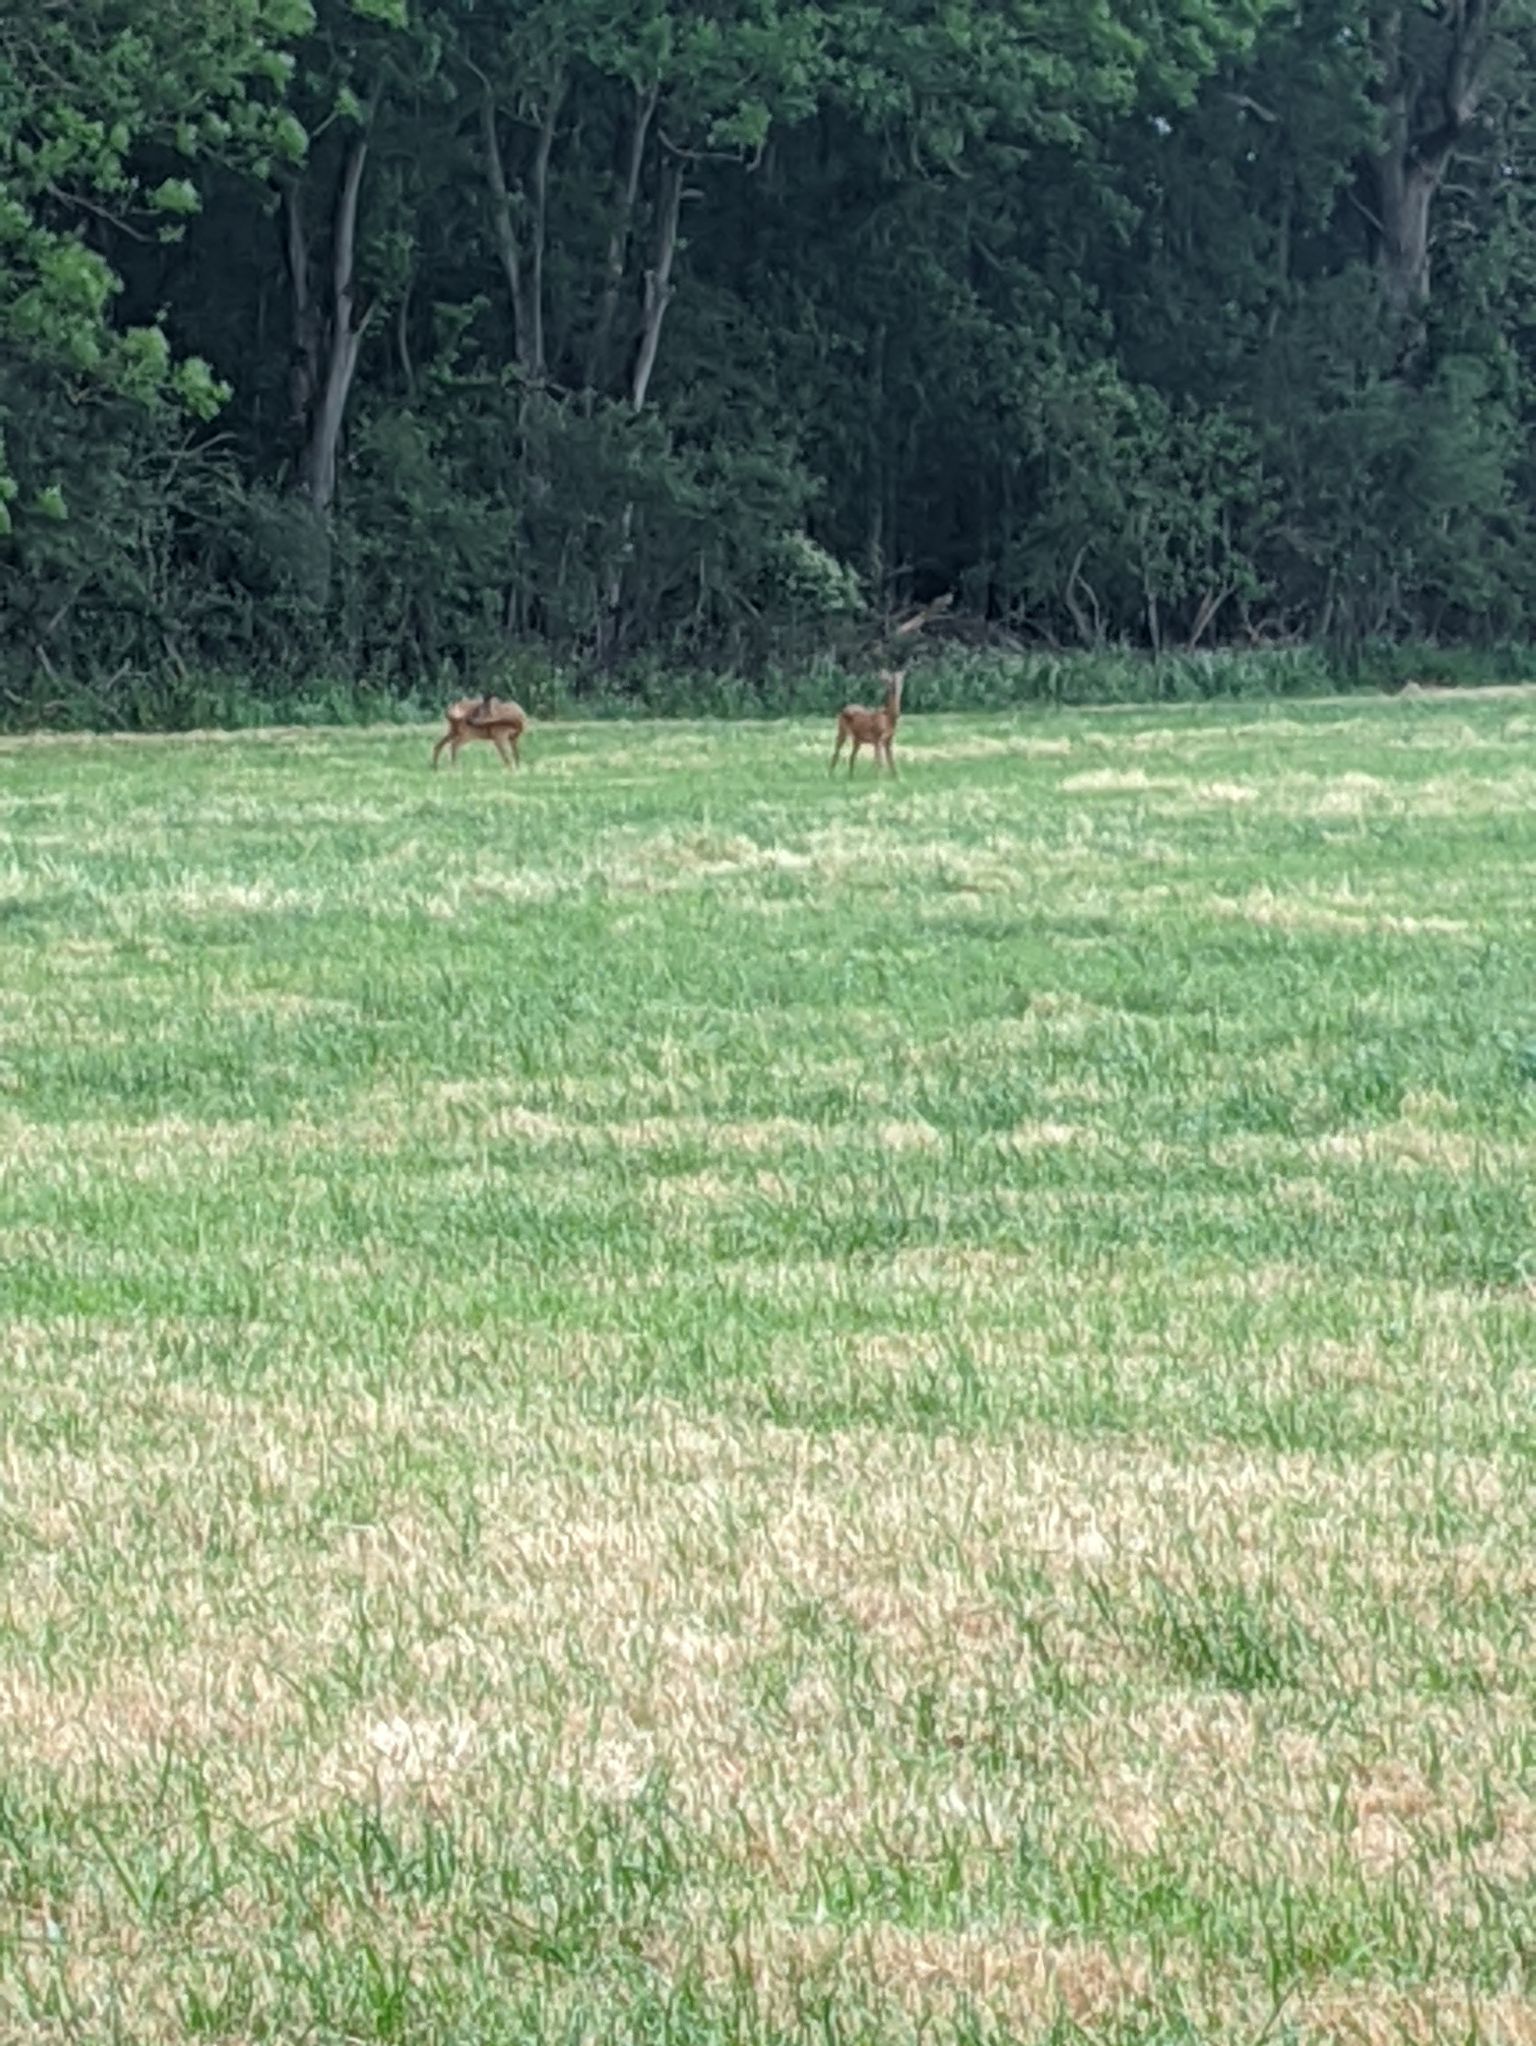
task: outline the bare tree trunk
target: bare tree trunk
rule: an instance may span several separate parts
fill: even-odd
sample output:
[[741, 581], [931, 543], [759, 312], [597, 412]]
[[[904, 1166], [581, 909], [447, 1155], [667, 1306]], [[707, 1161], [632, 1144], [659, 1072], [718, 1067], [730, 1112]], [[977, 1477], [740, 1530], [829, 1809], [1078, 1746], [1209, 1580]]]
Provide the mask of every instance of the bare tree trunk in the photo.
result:
[[[1381, 70], [1386, 137], [1373, 166], [1378, 215], [1380, 265], [1387, 305], [1399, 319], [1420, 310], [1430, 297], [1432, 208], [1451, 164], [1478, 115], [1489, 82], [1495, 20], [1502, 0], [1442, 0], [1434, 27], [1409, 13], [1402, 0], [1394, 0], [1377, 14], [1376, 47]], [[1408, 42], [1414, 34], [1437, 36], [1430, 63]]]
[[289, 376], [290, 423], [297, 434], [305, 431], [319, 383], [320, 324], [311, 286], [310, 251], [302, 204], [302, 186], [296, 181], [284, 187], [283, 202], [286, 259], [290, 275], [293, 298], [293, 346]]
[[[641, 335], [630, 379], [629, 404], [637, 415], [646, 405], [656, 363], [666, 311], [672, 295], [671, 278], [677, 250], [681, 210], [685, 193], [685, 163], [677, 157], [668, 157], [661, 174], [653, 259], [645, 275]], [[634, 505], [632, 499], [624, 505], [618, 540], [606, 574], [597, 633], [597, 653], [602, 664], [610, 664], [620, 650], [623, 627], [623, 590], [625, 569], [633, 550]]]
[[634, 505], [631, 499], [624, 505], [617, 541], [610, 555], [604, 579], [602, 604], [597, 627], [595, 651], [598, 664], [604, 668], [611, 666], [619, 652], [623, 634], [623, 606], [625, 570], [632, 552], [633, 540]]
[[1187, 652], [1195, 652], [1233, 593], [1231, 586], [1227, 585], [1219, 588], [1209, 588], [1200, 600], [1187, 642]]
[[407, 397], [413, 401], [416, 393], [416, 377], [410, 342], [410, 315], [414, 276], [408, 275], [396, 309], [396, 349], [399, 366]]
[[358, 206], [368, 147], [366, 135], [359, 134], [349, 148], [337, 203], [333, 245], [328, 361], [304, 466], [306, 488], [312, 502], [320, 513], [328, 511], [335, 495], [339, 439], [367, 319], [355, 321], [355, 261]]
[[889, 556], [886, 527], [886, 482], [887, 466], [886, 377], [887, 329], [882, 321], [874, 330], [869, 355], [869, 381], [867, 391], [866, 454], [867, 469], [866, 500], [865, 574], [870, 589], [877, 592], [883, 589], [886, 563]]
[[666, 311], [672, 295], [671, 276], [675, 259], [684, 186], [683, 164], [670, 160], [663, 169], [653, 263], [645, 275], [642, 330], [632, 378], [630, 398], [633, 411], [643, 411], [654, 371]]
[[356, 233], [361, 186], [369, 148], [367, 135], [359, 132], [348, 148], [336, 201], [332, 232], [329, 302], [323, 308], [315, 301], [309, 248], [298, 187], [292, 185], [285, 194], [286, 244], [294, 295], [296, 347], [292, 383], [295, 417], [304, 434], [299, 466], [301, 488], [318, 514], [327, 514], [335, 497], [340, 437], [363, 336], [370, 315], [356, 319]]
[[1294, 190], [1288, 190], [1281, 204], [1275, 244], [1275, 288], [1266, 330], [1272, 340], [1277, 333], [1285, 310], [1289, 303], [1292, 269], [1295, 198]]
[[488, 87], [481, 108], [482, 133], [485, 146], [485, 169], [491, 201], [492, 221], [499, 256], [508, 287], [512, 310], [514, 356], [521, 367], [531, 375], [543, 374], [542, 313], [530, 289], [530, 275], [514, 224], [511, 194], [507, 183], [498, 132], [496, 105]]
[[647, 92], [636, 92], [634, 117], [630, 132], [628, 158], [623, 178], [619, 186], [605, 262], [604, 283], [587, 358], [586, 383], [589, 401], [605, 382], [613, 327], [617, 313], [627, 259], [631, 229], [637, 201], [647, 140], [659, 101], [659, 88], [653, 87]]
[[545, 372], [546, 360], [544, 272], [547, 242], [548, 172], [558, 117], [565, 90], [563, 77], [552, 86], [533, 157], [530, 186], [532, 220], [528, 291], [530, 324], [529, 367], [541, 378]]
[[[1081, 574], [1082, 566], [1087, 550], [1085, 545], [1078, 552], [1070, 569], [1063, 594], [1063, 599], [1083, 647], [1102, 648], [1104, 641], [1102, 612], [1095, 590]], [[1076, 594], [1078, 590], [1083, 591], [1092, 615]]]

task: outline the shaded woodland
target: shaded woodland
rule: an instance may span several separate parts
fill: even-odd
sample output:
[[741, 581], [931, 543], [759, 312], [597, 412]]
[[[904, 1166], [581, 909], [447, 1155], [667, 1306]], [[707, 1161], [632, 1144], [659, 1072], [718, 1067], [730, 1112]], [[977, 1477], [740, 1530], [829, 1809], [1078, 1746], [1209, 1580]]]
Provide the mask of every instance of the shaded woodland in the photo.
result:
[[539, 660], [600, 682], [650, 666], [751, 676], [854, 643], [889, 606], [953, 588], [959, 635], [1043, 650], [1502, 645], [1536, 640], [1532, 427], [1536, 372], [1536, 224], [1530, 220], [1536, 5], [1524, 0], [835, 0], [8, 0], [0, 38], [0, 711], [25, 720], [84, 690], [100, 716], [153, 724], [210, 674], [289, 695], [362, 679], [402, 699]]

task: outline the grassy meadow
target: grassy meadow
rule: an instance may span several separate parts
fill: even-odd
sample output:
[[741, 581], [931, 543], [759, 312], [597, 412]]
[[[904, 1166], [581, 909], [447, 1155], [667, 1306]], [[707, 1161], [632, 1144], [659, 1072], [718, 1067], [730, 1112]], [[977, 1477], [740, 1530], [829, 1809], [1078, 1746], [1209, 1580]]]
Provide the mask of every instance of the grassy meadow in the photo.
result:
[[0, 743], [0, 2030], [4, 2041], [641, 2042], [670, 2046], [929, 2040], [1536, 2042], [1536, 698], [906, 719], [895, 781], [827, 776], [832, 723], [535, 726], [515, 776], [481, 745], [433, 776], [429, 730]]

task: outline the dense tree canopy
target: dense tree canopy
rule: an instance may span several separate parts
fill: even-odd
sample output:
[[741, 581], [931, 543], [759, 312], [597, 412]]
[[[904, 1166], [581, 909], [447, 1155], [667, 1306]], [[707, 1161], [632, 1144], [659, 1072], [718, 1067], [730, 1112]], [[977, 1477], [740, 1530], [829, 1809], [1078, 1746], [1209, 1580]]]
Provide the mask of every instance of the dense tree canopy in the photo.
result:
[[0, 682], [11, 705], [36, 703], [66, 678], [107, 702], [209, 669], [302, 679], [362, 675], [402, 688], [534, 647], [583, 664], [753, 662], [808, 648], [888, 596], [954, 586], [970, 620], [1045, 646], [1262, 644], [1308, 637], [1486, 639], [1532, 632], [1531, 436], [1536, 230], [1526, 220], [1536, 26], [1531, 0], [212, 0], [11, 0], [0, 20]]

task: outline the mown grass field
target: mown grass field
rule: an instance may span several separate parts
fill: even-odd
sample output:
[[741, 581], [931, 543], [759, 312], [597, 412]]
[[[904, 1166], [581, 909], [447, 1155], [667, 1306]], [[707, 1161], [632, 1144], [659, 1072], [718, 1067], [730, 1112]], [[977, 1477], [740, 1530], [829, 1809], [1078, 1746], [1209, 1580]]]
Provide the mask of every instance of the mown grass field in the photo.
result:
[[432, 777], [425, 731], [0, 746], [0, 2036], [83, 2041], [746, 2042], [1536, 2040], [1536, 703], [1502, 698], [1101, 716], [907, 719], [896, 784], [827, 779], [832, 725], [535, 727], [517, 777], [480, 746]]

